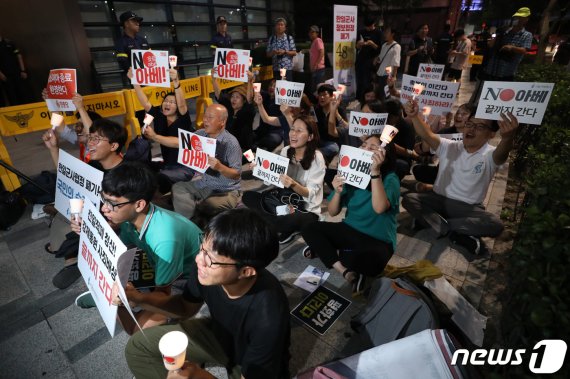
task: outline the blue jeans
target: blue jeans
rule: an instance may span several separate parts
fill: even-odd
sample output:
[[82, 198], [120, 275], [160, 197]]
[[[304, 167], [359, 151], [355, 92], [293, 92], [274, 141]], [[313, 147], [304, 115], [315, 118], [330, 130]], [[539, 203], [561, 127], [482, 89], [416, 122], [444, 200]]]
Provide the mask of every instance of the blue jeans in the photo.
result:
[[314, 93], [317, 89], [317, 85], [323, 82], [324, 82], [325, 71], [325, 67], [316, 71], [312, 72], [311, 77], [311, 84], [310, 93]]
[[339, 147], [337, 143], [333, 141], [321, 141], [319, 145], [319, 149], [327, 162], [330, 162], [335, 155], [339, 153]]

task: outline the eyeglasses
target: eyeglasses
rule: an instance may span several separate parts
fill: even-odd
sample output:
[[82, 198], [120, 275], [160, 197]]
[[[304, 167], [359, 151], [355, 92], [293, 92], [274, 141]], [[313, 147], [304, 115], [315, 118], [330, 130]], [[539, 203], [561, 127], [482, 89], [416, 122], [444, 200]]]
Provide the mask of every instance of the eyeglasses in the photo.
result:
[[107, 199], [103, 198], [102, 197], [103, 205], [104, 206], [112, 210], [112, 211], [116, 211], [116, 208], [119, 208], [127, 204], [133, 203], [137, 201], [138, 200], [134, 200], [118, 203], [114, 203]]
[[88, 144], [89, 143], [94, 142], [95, 145], [99, 144], [101, 140], [102, 141], [109, 141], [109, 139], [100, 137], [101, 136], [91, 136], [91, 135], [87, 137]]
[[164, 100], [163, 103], [174, 104], [176, 104], [176, 100]]
[[203, 256], [204, 261], [207, 267], [211, 267], [215, 265], [220, 266], [239, 266], [239, 263], [229, 263], [217, 262], [212, 259], [208, 253], [204, 248], [202, 243], [200, 246], [200, 252]]
[[491, 129], [486, 125], [482, 124], [475, 124], [474, 122], [468, 121], [465, 125], [464, 127], [469, 129], [473, 128], [478, 131], [489, 130]]

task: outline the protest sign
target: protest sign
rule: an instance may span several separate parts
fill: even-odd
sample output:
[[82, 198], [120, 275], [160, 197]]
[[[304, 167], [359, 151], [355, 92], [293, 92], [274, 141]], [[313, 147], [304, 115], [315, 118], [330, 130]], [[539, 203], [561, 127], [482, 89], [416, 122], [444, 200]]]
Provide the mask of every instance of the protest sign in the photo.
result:
[[349, 119], [349, 135], [355, 136], [359, 137], [364, 135], [381, 134], [383, 127], [387, 122], [388, 114], [386, 113], [368, 113], [351, 111]]
[[463, 133], [453, 133], [449, 134], [439, 134], [437, 135], [441, 138], [448, 139], [454, 141], [463, 141]]
[[414, 85], [417, 84], [425, 86], [423, 90], [417, 99], [420, 109], [422, 109], [425, 105], [431, 107], [431, 115], [441, 115], [450, 112], [458, 92], [460, 82], [455, 83], [443, 81], [428, 80], [408, 75], [403, 75], [401, 91], [401, 101], [404, 103], [414, 98]]
[[333, 49], [333, 66], [334, 70], [333, 74], [334, 82], [338, 84], [342, 84], [346, 85], [346, 91], [344, 95], [347, 99], [355, 95], [356, 90], [355, 71], [355, 61], [356, 51], [357, 31], [356, 27], [357, 23], [357, 6], [334, 5], [334, 28], [333, 41], [334, 45]]
[[279, 105], [284, 104], [293, 107], [300, 107], [301, 100], [305, 84], [303, 83], [292, 82], [284, 80], [277, 80], [275, 88], [275, 103]]
[[510, 112], [516, 117], [519, 123], [524, 123], [540, 125], [549, 101], [554, 85], [553, 83], [517, 82], [507, 82], [485, 81], [481, 93], [475, 117], [480, 119], [501, 120], [500, 114]]
[[133, 76], [131, 80], [131, 84], [148, 85], [159, 87], [170, 87], [169, 62], [169, 56], [168, 51], [152, 50], [131, 50], [131, 64]]
[[351, 304], [351, 301], [343, 297], [324, 286], [320, 286], [315, 290], [290, 312], [292, 315], [311, 329], [321, 335], [325, 333]]
[[344, 179], [346, 184], [352, 185], [361, 189], [365, 189], [368, 185], [370, 181], [370, 173], [372, 162], [372, 152], [342, 144], [339, 156], [338, 175], [341, 175]]
[[248, 77], [247, 73], [249, 65], [250, 50], [217, 48], [215, 52], [214, 61], [214, 66], [212, 72], [214, 78], [226, 79], [235, 81], [248, 82]]
[[[97, 208], [90, 202], [85, 202], [83, 210], [79, 248], [78, 267], [111, 336], [115, 336], [116, 326], [117, 307], [112, 304], [112, 289], [115, 281], [120, 282], [118, 271], [119, 264], [131, 265], [134, 249], [131, 254], [125, 254], [127, 249]], [[126, 282], [127, 277], [121, 281]]]
[[202, 136], [180, 129], [178, 131], [179, 145], [178, 163], [182, 164], [195, 170], [203, 174], [209, 167], [208, 160], [208, 156], [215, 157], [216, 147], [216, 141], [215, 139]]
[[76, 69], [54, 69], [49, 72], [47, 86], [46, 84], [47, 96], [46, 101], [48, 109], [53, 112], [56, 111], [75, 111], [76, 108], [72, 101], [73, 94], [77, 92]]
[[420, 63], [417, 76], [423, 79], [434, 80], [438, 80], [439, 82], [442, 78], [444, 71], [445, 65], [436, 64]]
[[280, 175], [286, 174], [290, 159], [258, 148], [256, 154], [255, 163], [256, 165], [253, 171], [253, 176], [262, 180], [268, 184], [272, 184], [281, 188], [285, 187], [280, 180]]
[[57, 172], [55, 202], [55, 207], [60, 214], [67, 218], [70, 218], [70, 206], [69, 199], [88, 199], [93, 204], [98, 207], [100, 203], [100, 196], [101, 184], [103, 177], [103, 172], [100, 171], [67, 153], [60, 148]]

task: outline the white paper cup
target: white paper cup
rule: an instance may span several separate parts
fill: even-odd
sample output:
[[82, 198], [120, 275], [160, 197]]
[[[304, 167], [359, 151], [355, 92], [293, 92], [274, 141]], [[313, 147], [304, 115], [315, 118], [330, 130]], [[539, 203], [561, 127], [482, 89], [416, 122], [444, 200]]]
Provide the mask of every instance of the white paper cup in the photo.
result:
[[346, 89], [346, 86], [342, 84], [339, 84], [338, 87], [338, 91], [340, 94], [344, 94]]
[[380, 139], [383, 142], [382, 146], [389, 144], [398, 132], [398, 129], [393, 126], [385, 124]]
[[143, 122], [145, 126], [146, 126], [150, 125], [153, 121], [154, 117], [151, 115], [147, 113], [148, 114], [145, 114], [144, 120]]
[[169, 63], [171, 68], [174, 68], [177, 64], [177, 56], [173, 55], [170, 55], [169, 58]]
[[432, 108], [429, 106], [424, 106], [422, 110], [422, 114], [426, 117], [428, 117], [431, 113]]
[[250, 163], [253, 162], [255, 157], [254, 154], [250, 148], [249, 150], [244, 153], [243, 154]]
[[52, 113], [50, 123], [52, 126], [52, 128], [54, 128], [60, 125], [61, 125], [64, 120], [64, 117], [60, 114], [56, 113]]
[[261, 83], [253, 83], [253, 86], [254, 92], [259, 93], [261, 89]]
[[253, 58], [251, 57], [249, 57], [249, 67], [251, 67], [253, 62]]
[[422, 93], [425, 87], [424, 85], [416, 83], [416, 84], [413, 85], [413, 99], [414, 99]]
[[188, 342], [188, 338], [185, 333], [178, 331], [173, 331], [165, 334], [159, 341], [159, 349], [163, 357], [164, 364], [167, 370], [171, 371], [179, 369], [183, 366], [185, 359]]
[[282, 78], [286, 76], [286, 73], [287, 69], [285, 68], [281, 68], [280, 71], [280, 75]]
[[333, 98], [336, 99], [338, 98], [341, 93], [342, 92], [337, 91], [333, 91]]
[[389, 66], [385, 68], [385, 72], [389, 77], [392, 73], [392, 68], [393, 67]]
[[83, 199], [70, 199], [70, 210], [71, 218], [77, 220], [77, 217], [81, 214], [83, 209], [84, 201]]

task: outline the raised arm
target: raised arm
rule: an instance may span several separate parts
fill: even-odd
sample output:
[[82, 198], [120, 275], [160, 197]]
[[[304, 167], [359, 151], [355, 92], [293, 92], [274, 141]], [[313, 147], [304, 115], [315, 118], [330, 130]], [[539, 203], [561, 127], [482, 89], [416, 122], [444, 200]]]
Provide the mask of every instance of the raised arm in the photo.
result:
[[[151, 111], [149, 110], [153, 107], [152, 106], [148, 99], [142, 90], [141, 86], [137, 84], [133, 84], [137, 98], [138, 98], [139, 102], [146, 112]], [[132, 79], [133, 74], [132, 72], [132, 68], [129, 68], [127, 74], [128, 79]]]
[[339, 214], [342, 208], [341, 205], [341, 195], [343, 190], [344, 184], [344, 180], [342, 176], [336, 175], [332, 182], [334, 193], [332, 197], [327, 206], [328, 214], [333, 217]]
[[436, 134], [432, 132], [430, 128], [425, 122], [419, 112], [419, 108], [418, 104], [416, 100], [412, 100], [407, 102], [404, 107], [405, 111], [408, 116], [412, 121], [416, 134], [420, 136], [420, 138], [428, 144], [431, 149], [435, 151], [439, 147], [440, 141], [440, 137]]
[[218, 79], [212, 76], [212, 83], [216, 100], [219, 99], [221, 91], [219, 84]]
[[84, 130], [88, 131], [92, 124], [93, 123], [84, 106], [82, 97], [79, 93], [75, 92], [73, 96], [72, 101], [76, 108], [79, 113], [81, 121], [82, 122], [84, 126]]
[[262, 120], [267, 124], [278, 127], [280, 124], [278, 117], [273, 116], [269, 116], [264, 108], [262, 95], [259, 93], [255, 93], [254, 97], [254, 101], [258, 108], [259, 113]]
[[176, 101], [179, 113], [184, 116], [188, 113], [188, 109], [186, 101], [184, 97], [184, 92], [182, 88], [178, 77], [178, 73], [176, 69], [172, 68], [169, 70], [171, 81], [173, 82]]
[[506, 162], [508, 158], [509, 154], [512, 149], [514, 145], [514, 138], [519, 125], [517, 118], [510, 112], [507, 114], [501, 114], [502, 120], [498, 121], [500, 133], [501, 133], [501, 139], [494, 152], [493, 153], [493, 159], [496, 165], [500, 165]]

